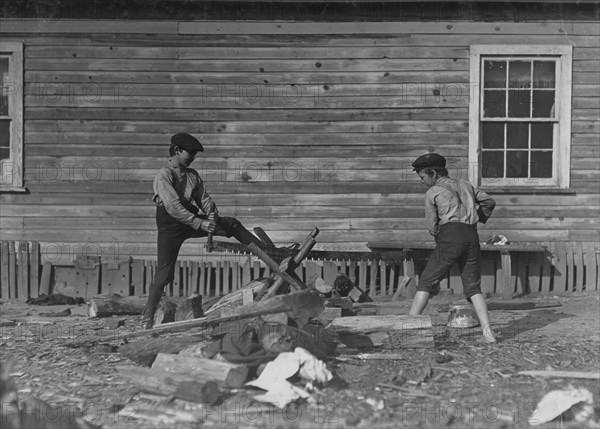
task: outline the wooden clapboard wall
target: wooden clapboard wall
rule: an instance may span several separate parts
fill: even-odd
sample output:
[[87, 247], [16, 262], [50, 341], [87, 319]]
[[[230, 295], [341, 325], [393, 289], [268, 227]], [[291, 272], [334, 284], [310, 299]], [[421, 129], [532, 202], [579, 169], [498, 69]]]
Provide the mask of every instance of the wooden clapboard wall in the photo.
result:
[[[170, 135], [183, 130], [200, 136], [207, 150], [194, 162], [223, 215], [237, 216], [247, 227], [262, 226], [279, 243], [300, 242], [315, 225], [321, 229], [320, 248], [365, 250], [367, 240], [429, 241], [423, 222], [423, 189], [408, 166], [415, 157], [432, 150], [449, 155], [452, 175], [467, 176], [469, 45], [473, 43], [565, 43], [574, 44], [571, 183], [575, 194], [559, 195], [498, 194], [496, 215], [481, 231], [483, 236], [500, 233], [512, 240], [571, 242], [598, 240], [600, 127], [599, 32], [597, 22], [580, 22], [567, 11], [561, 19], [530, 16], [528, 22], [409, 21], [367, 22], [235, 22], [34, 20], [4, 21], [1, 26], [3, 40], [24, 41], [24, 123], [25, 181], [29, 194], [0, 194], [2, 239], [40, 241], [42, 261], [69, 264], [77, 254], [154, 259], [156, 235], [151, 180], [158, 169], [165, 163]], [[183, 260], [207, 260], [200, 240], [185, 243], [181, 253]], [[443, 91], [453, 89], [453, 97], [443, 97]]]
[[[39, 242], [0, 242], [0, 300], [23, 300], [53, 293], [61, 293], [68, 296], [87, 298], [100, 294], [116, 293], [123, 296], [147, 294], [156, 271], [156, 261], [124, 258], [107, 261], [100, 258], [77, 258], [74, 266], [54, 265], [48, 262], [41, 263]], [[509, 296], [538, 295], [567, 295], [578, 292], [599, 293], [600, 246], [594, 242], [545, 242], [547, 251], [543, 253], [515, 252], [510, 269]], [[411, 298], [430, 251], [412, 251], [406, 260], [350, 259], [338, 259], [304, 260], [295, 272], [307, 285], [314, 286], [319, 277], [325, 284], [332, 285], [338, 275], [345, 274], [371, 297], [390, 297], [396, 293], [403, 298]], [[269, 268], [254, 256], [227, 254], [218, 261], [177, 261], [174, 281], [164, 289], [167, 296], [188, 296], [194, 293], [210, 296], [224, 295], [240, 288], [255, 279], [272, 275]], [[484, 294], [504, 296], [500, 256], [498, 252], [484, 252], [481, 262], [482, 274], [482, 290]], [[449, 289], [458, 295], [462, 294], [462, 282], [455, 266], [441, 285], [441, 289]], [[402, 282], [407, 275], [412, 280], [408, 283]]]

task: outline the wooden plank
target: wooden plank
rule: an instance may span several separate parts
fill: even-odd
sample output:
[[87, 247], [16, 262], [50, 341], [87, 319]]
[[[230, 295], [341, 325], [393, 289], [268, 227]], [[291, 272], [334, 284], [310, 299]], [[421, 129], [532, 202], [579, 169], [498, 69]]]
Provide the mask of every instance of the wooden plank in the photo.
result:
[[323, 279], [327, 285], [333, 285], [335, 280], [339, 273], [339, 267], [337, 262], [327, 260], [323, 262]]
[[252, 281], [251, 268], [251, 261], [249, 257], [244, 263], [242, 269], [242, 286], [244, 286]]
[[377, 287], [378, 274], [379, 270], [379, 261], [373, 260], [370, 263], [369, 289], [369, 296], [372, 298], [380, 292]]
[[387, 269], [386, 265], [384, 261], [380, 261], [379, 263], [380, 279], [380, 295], [384, 296], [388, 294], [388, 286], [387, 273]]
[[393, 296], [395, 294], [398, 277], [398, 267], [396, 263], [390, 263], [389, 266], [389, 271], [388, 284], [387, 295]]
[[[356, 58], [350, 62], [346, 59], [325, 58], [319, 60], [319, 72], [366, 72], [383, 69], [392, 72], [410, 70], [414, 71], [421, 70], [468, 70], [468, 57], [464, 55], [460, 57], [416, 59], [410, 58], [376, 58], [362, 59]], [[176, 65], [177, 71], [186, 72], [191, 72], [199, 70], [203, 72], [244, 72], [248, 74], [258, 73], [260, 66], [272, 72], [315, 72], [315, 62], [311, 59], [251, 59], [243, 61], [221, 58], [207, 60], [201, 59], [178, 59]], [[66, 61], [62, 59], [44, 59], [28, 58], [28, 70], [69, 71], [77, 70], [114, 71], [137, 71], [142, 70], [146, 67], [151, 67], [157, 72], [173, 70], [173, 65], [170, 68], [164, 64], [173, 64], [161, 59], [138, 59], [130, 58], [125, 63], [120, 59], [87, 59], [79, 61]], [[236, 90], [240, 97], [246, 96], [255, 98], [269, 96], [266, 92], [259, 91], [262, 85], [254, 85], [252, 92]], [[226, 93], [219, 94], [219, 89], [205, 86], [199, 86], [205, 90], [202, 94], [208, 98]], [[593, 68], [591, 61], [579, 60], [578, 64], [582, 68], [587, 66]], [[198, 88], [192, 87], [187, 95], [192, 96], [199, 94]], [[186, 96], [185, 92], [172, 92], [172, 97]], [[123, 95], [132, 94], [125, 91], [127, 87], [123, 84]], [[322, 90], [321, 95], [331, 95], [326, 91]], [[293, 98], [303, 94], [296, 91]], [[76, 91], [73, 95], [79, 95], [83, 92]], [[277, 91], [270, 95], [280, 96]], [[104, 94], [99, 87], [97, 93]], [[137, 89], [135, 95], [140, 93]], [[114, 95], [114, 91], [109, 92]]]
[[512, 265], [511, 256], [508, 251], [503, 251], [500, 256], [501, 262], [499, 269], [500, 269], [500, 277], [499, 288], [503, 298], [506, 299], [511, 298], [514, 292], [515, 288], [515, 283], [512, 276]]
[[399, 31], [406, 34], [443, 34], [447, 35], [464, 34], [520, 34], [524, 35], [537, 34], [557, 35], [572, 34], [572, 24], [566, 23], [494, 23], [444, 22], [426, 23], [420, 22], [404, 22], [400, 24], [396, 22], [371, 22], [313, 23], [309, 22], [261, 23], [244, 22], [240, 23], [222, 22], [198, 22], [186, 21], [180, 23], [179, 34], [278, 34], [397, 34]]
[[144, 266], [144, 260], [133, 260], [131, 264], [131, 285], [133, 289], [133, 296], [143, 296], [145, 267]]
[[515, 292], [518, 294], [528, 294], [530, 293], [527, 274], [528, 264], [528, 253], [519, 253], [517, 254], [513, 254], [512, 258], [514, 262], [513, 268], [516, 266], [517, 277], [516, 288]]
[[198, 272], [199, 270], [198, 277], [199, 277], [198, 281], [198, 285], [199, 293], [204, 297], [202, 298], [207, 298], [208, 294], [206, 286], [207, 278], [207, 274], [206, 263], [204, 262], [199, 262], [198, 267]]
[[416, 276], [415, 263], [413, 259], [403, 259], [403, 273], [405, 277], [413, 278], [412, 280], [408, 285], [406, 289], [406, 299], [413, 299], [416, 293], [416, 288], [418, 284], [418, 277]]
[[366, 280], [367, 278], [368, 262], [363, 260], [361, 260], [358, 264], [359, 269], [359, 273], [358, 286], [360, 289], [365, 290], [367, 286]]
[[29, 242], [29, 249], [30, 257], [29, 255], [30, 268], [29, 273], [30, 277], [29, 281], [30, 289], [30, 297], [35, 298], [39, 296], [40, 255], [40, 246], [38, 242]]
[[223, 288], [223, 294], [225, 295], [230, 293], [232, 289], [231, 290], [230, 281], [230, 262], [226, 261], [222, 261], [222, 268], [223, 274], [222, 278]]
[[262, 277], [261, 274], [261, 265], [259, 261], [254, 261], [253, 265], [252, 280], [255, 280]]
[[529, 262], [527, 270], [528, 276], [529, 291], [536, 294], [540, 292], [541, 275], [543, 255], [535, 253], [527, 253]]
[[566, 255], [567, 271], [568, 275], [567, 278], [566, 291], [571, 292], [575, 291], [575, 268], [573, 246], [572, 242], [568, 241], [565, 243]]
[[26, 301], [29, 297], [29, 261], [28, 242], [24, 241], [18, 241], [17, 244], [17, 261], [18, 265], [17, 270], [17, 275], [18, 301]]
[[517, 374], [521, 375], [525, 375], [535, 377], [540, 377], [547, 378], [545, 377], [562, 378], [589, 379], [596, 380], [600, 380], [600, 372], [596, 371], [591, 371], [587, 372], [583, 371], [572, 371], [550, 370], [534, 370], [530, 371], [521, 371]]
[[553, 269], [552, 260], [551, 245], [548, 241], [546, 244], [549, 250], [542, 255], [542, 262], [541, 283], [540, 294], [549, 294], [552, 277], [552, 273]]
[[215, 264], [214, 276], [215, 280], [215, 296], [223, 295], [223, 283], [222, 278], [223, 280], [222, 271], [222, 264], [219, 260]]
[[191, 275], [190, 284], [190, 291], [189, 289], [190, 294], [202, 294], [199, 281], [200, 277], [200, 269], [198, 261], [190, 261], [190, 271]]
[[573, 242], [573, 246], [574, 260], [576, 280], [574, 290], [581, 292], [583, 289], [585, 283], [584, 274], [584, 259], [583, 246], [581, 242]]
[[65, 23], [60, 21], [39, 21], [41, 20], [27, 21], [20, 20], [16, 21], [2, 21], [3, 33], [81, 33], [85, 34], [94, 33], [106, 33], [111, 34], [123, 32], [129, 33], [150, 34], [177, 34], [178, 30], [178, 24], [174, 21], [169, 22], [159, 21], [137, 21], [130, 26], [123, 26], [119, 21], [97, 21], [77, 20], [69, 21], [69, 25], [65, 25]]
[[115, 293], [123, 296], [129, 296], [130, 274], [130, 262], [115, 262], [113, 263], [103, 263], [101, 266], [101, 294], [108, 294]]
[[357, 285], [357, 275], [356, 271], [357, 271], [358, 264], [356, 260], [350, 260], [348, 266], [348, 276], [353, 283]]
[[341, 343], [354, 348], [379, 346], [384, 345], [388, 348], [433, 348], [433, 334], [430, 316], [415, 316], [397, 315], [377, 316], [364, 316], [342, 317], [333, 320], [328, 329], [333, 329], [340, 338]]
[[554, 293], [564, 293], [567, 289], [568, 286], [567, 257], [566, 243], [562, 241], [552, 243], [553, 263], [555, 268], [554, 273]]
[[597, 290], [597, 275], [596, 252], [593, 242], [584, 243], [585, 277], [585, 290], [588, 292]]
[[0, 244], [0, 292], [3, 300], [8, 300], [12, 298], [10, 292], [10, 284], [9, 279], [11, 272], [9, 262], [9, 243], [3, 240]]
[[52, 264], [48, 262], [45, 262], [42, 267], [42, 273], [40, 282], [39, 293], [41, 295], [49, 295], [50, 291], [52, 272]]

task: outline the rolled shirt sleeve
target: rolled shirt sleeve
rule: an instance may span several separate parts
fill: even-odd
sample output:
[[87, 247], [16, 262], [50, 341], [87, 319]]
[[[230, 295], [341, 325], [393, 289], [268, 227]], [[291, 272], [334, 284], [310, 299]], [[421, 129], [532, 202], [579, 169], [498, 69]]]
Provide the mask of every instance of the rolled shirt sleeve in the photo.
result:
[[478, 205], [477, 212], [479, 216], [479, 222], [485, 224], [491, 216], [496, 204], [495, 200], [482, 190], [476, 189], [475, 192], [475, 201]]
[[156, 177], [154, 183], [154, 190], [162, 202], [168, 214], [170, 215], [178, 221], [197, 230], [201, 229], [202, 220], [184, 206], [175, 188], [174, 178], [168, 168], [162, 168]]

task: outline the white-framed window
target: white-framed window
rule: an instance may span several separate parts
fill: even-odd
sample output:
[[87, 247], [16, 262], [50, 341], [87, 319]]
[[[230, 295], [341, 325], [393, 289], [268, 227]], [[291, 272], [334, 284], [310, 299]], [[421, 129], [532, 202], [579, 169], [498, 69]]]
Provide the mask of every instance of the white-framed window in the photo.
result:
[[23, 181], [23, 44], [19, 42], [0, 42], [0, 72], [2, 80], [2, 91], [0, 101], [0, 191], [19, 192], [25, 191]]
[[470, 69], [471, 101], [469, 110], [469, 179], [479, 187], [503, 187], [563, 189], [569, 187], [570, 170], [572, 57], [572, 45], [472, 45], [470, 51]]

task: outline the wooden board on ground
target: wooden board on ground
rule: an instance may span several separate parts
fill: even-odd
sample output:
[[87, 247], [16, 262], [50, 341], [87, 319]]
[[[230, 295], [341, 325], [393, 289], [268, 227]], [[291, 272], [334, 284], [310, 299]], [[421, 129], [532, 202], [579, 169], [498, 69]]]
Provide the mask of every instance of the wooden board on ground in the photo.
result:
[[397, 316], [365, 316], [345, 317], [336, 319], [327, 327], [334, 330], [338, 335], [342, 343], [349, 347], [361, 348], [383, 346], [390, 349], [401, 348], [433, 348], [433, 330], [430, 316]]

